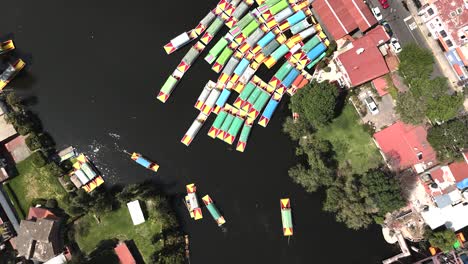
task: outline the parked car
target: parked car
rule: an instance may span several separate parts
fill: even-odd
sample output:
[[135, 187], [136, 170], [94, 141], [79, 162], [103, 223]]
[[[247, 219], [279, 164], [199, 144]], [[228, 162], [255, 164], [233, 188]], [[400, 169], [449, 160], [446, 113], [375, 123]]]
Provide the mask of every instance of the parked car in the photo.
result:
[[383, 9], [387, 9], [389, 7], [388, 0], [379, 0], [379, 2], [381, 5]]
[[379, 111], [376, 104], [374, 100], [371, 96], [369, 96], [364, 99], [366, 100], [364, 100], [368, 108], [372, 115], [375, 115], [379, 113]]
[[373, 14], [378, 21], [381, 21], [383, 18], [379, 8], [377, 7], [373, 7], [371, 10]]
[[390, 37], [393, 36], [393, 32], [391, 28], [389, 23], [386, 21], [384, 21], [381, 23], [384, 28]]
[[402, 49], [400, 44], [398, 40], [396, 38], [392, 37], [390, 40], [390, 46], [392, 50], [396, 53], [400, 53]]

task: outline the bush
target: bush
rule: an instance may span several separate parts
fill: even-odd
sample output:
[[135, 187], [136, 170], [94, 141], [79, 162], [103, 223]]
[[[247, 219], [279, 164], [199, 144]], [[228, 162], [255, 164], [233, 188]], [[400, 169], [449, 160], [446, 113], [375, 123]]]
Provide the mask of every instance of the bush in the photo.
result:
[[37, 151], [31, 154], [32, 163], [36, 168], [40, 168], [46, 165], [47, 163], [46, 159], [41, 151]]
[[63, 175], [63, 171], [60, 166], [53, 162], [50, 163], [43, 167], [47, 172], [48, 174], [53, 176], [56, 177], [61, 177]]
[[48, 199], [46, 203], [46, 207], [52, 209], [54, 209], [58, 207], [58, 203], [56, 199]]
[[25, 142], [28, 147], [31, 151], [34, 151], [43, 147], [40, 135], [39, 135], [35, 133], [30, 133], [30, 135], [26, 138]]

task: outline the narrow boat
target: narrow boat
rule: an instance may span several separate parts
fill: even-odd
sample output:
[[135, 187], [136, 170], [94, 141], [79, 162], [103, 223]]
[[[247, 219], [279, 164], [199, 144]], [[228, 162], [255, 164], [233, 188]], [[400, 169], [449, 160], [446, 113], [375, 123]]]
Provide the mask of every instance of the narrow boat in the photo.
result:
[[283, 235], [286, 236], [292, 236], [293, 234], [293, 227], [291, 209], [290, 203], [290, 199], [288, 198], [283, 198], [285, 199], [280, 199], [281, 213], [283, 229]]
[[12, 40], [6, 40], [8, 41], [1, 42], [0, 45], [0, 55], [2, 55], [10, 51], [15, 49], [15, 48], [14, 44]]
[[23, 60], [19, 59], [13, 64], [9, 64], [7, 68], [0, 74], [0, 90], [4, 90], [3, 89], [19, 72], [20, 71], [25, 67], [25, 63]]
[[212, 216], [215, 221], [217, 222], [218, 226], [221, 226], [226, 222], [224, 218], [220, 213], [214, 204], [212, 200], [209, 195], [205, 195], [202, 199], [208, 210]]
[[198, 203], [198, 199], [196, 193], [196, 187], [194, 183], [186, 185], [187, 194], [185, 197], [185, 203], [188, 210], [190, 214], [191, 218], [193, 218], [196, 220], [198, 220], [203, 218], [201, 209]]
[[140, 165], [146, 168], [154, 171], [157, 172], [159, 168], [159, 165], [155, 163], [150, 161], [142, 156], [141, 154], [137, 153], [133, 153], [130, 158]]

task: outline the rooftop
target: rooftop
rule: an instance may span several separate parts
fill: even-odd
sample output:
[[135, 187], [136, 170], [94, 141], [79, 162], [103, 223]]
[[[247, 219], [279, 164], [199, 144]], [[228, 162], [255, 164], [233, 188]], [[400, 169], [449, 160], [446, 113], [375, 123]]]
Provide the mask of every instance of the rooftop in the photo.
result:
[[22, 256], [27, 259], [31, 259], [36, 261], [45, 262], [62, 252], [62, 243], [60, 239], [59, 228], [59, 222], [54, 214], [47, 209], [37, 208], [30, 208], [28, 218], [28, 220], [22, 220], [20, 224], [18, 235], [15, 242], [18, 250], [18, 256]]
[[126, 242], [119, 242], [119, 243], [114, 249], [118, 257], [121, 264], [136, 264], [136, 262], [133, 256], [125, 243]]
[[365, 3], [361, 0], [317, 0], [312, 3], [313, 8], [317, 13], [328, 31], [332, 35], [334, 39], [339, 39], [359, 28], [362, 33], [377, 23], [376, 20]]
[[422, 126], [413, 126], [399, 121], [394, 124], [374, 134], [374, 137], [380, 148], [385, 155], [387, 160], [394, 168], [405, 169], [416, 165], [422, 163], [429, 165], [436, 163], [436, 154], [430, 145], [427, 141], [427, 130]]
[[17, 133], [15, 129], [12, 124], [7, 123], [4, 115], [1, 115], [0, 118], [0, 141], [3, 141], [13, 136]]
[[462, 46], [464, 42], [468, 39], [468, 11], [465, 5], [464, 0], [438, 0], [433, 2], [437, 9], [439, 15], [442, 20], [445, 24], [450, 34], [458, 46]]
[[18, 256], [22, 256], [28, 259], [44, 262], [54, 257], [60, 253], [61, 245], [59, 245], [58, 236], [58, 222], [50, 219], [37, 219], [36, 221], [32, 220], [21, 220], [19, 233], [16, 239], [16, 243], [18, 252]]
[[377, 78], [371, 81], [373, 86], [376, 90], [379, 95], [379, 96], [383, 96], [387, 94], [388, 92], [387, 90], [388, 86], [386, 78], [384, 76]]
[[138, 225], [145, 222], [145, 219], [138, 200], [137, 200], [127, 203], [127, 206], [132, 220], [134, 225]]
[[54, 220], [58, 220], [58, 217], [53, 213], [49, 210], [44, 208], [36, 207], [30, 207], [29, 210], [27, 220], [32, 220], [45, 218]]
[[381, 52], [378, 48], [382, 43], [387, 42], [390, 38], [381, 25], [370, 31], [364, 36], [352, 42], [352, 48], [338, 55], [337, 59], [341, 64], [349, 77], [352, 87], [365, 83], [383, 75], [389, 72], [389, 70]]
[[443, 225], [455, 231], [459, 230], [468, 225], [468, 205], [464, 205], [464, 203], [460, 203], [453, 206], [449, 205], [442, 207], [431, 207], [426, 211], [420, 212], [425, 222], [429, 225], [431, 229], [435, 229]]

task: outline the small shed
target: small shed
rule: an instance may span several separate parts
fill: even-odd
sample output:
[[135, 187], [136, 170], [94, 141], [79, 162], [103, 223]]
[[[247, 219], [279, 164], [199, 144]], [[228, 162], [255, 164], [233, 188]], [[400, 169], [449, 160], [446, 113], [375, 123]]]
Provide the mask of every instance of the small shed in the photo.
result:
[[138, 225], [145, 222], [145, 219], [138, 200], [137, 200], [127, 203], [127, 206], [132, 220], [134, 225]]

